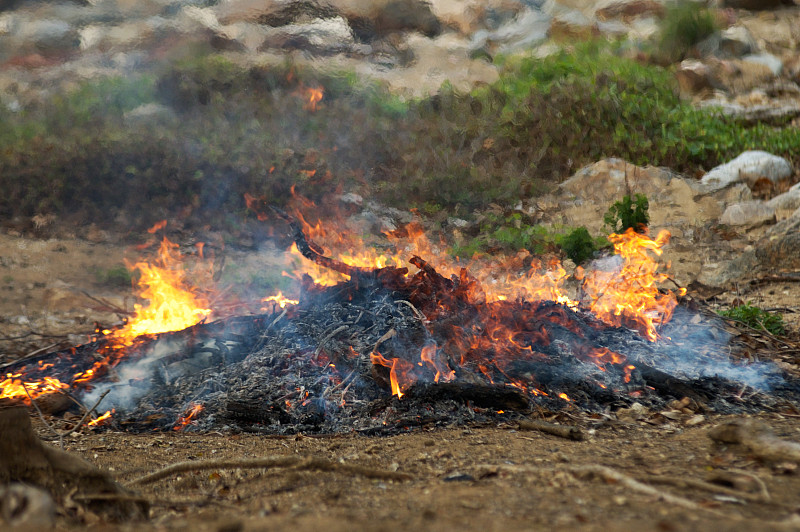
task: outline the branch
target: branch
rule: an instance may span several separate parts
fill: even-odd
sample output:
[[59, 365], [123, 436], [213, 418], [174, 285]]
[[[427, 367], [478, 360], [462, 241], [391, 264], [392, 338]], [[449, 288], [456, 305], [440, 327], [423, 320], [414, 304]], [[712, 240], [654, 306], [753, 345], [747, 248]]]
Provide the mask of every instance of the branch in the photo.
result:
[[586, 434], [580, 428], [575, 426], [554, 424], [541, 420], [521, 420], [519, 423], [519, 430], [530, 431], [538, 431], [576, 441], [582, 441], [586, 439]]
[[412, 478], [409, 474], [375, 469], [364, 466], [339, 463], [316, 457], [305, 458], [298, 456], [270, 456], [252, 459], [228, 459], [182, 462], [176, 463], [160, 470], [138, 478], [127, 484], [131, 486], [148, 484], [179, 473], [215, 469], [246, 469], [290, 467], [300, 470], [339, 471], [371, 478], [389, 480], [408, 480]]

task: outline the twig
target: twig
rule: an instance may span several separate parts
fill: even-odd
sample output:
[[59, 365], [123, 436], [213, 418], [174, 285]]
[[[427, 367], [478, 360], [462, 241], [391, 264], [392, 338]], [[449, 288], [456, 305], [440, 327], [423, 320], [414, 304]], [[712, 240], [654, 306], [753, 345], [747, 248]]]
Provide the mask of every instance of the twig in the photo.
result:
[[100, 298], [97, 298], [91, 295], [85, 290], [81, 290], [81, 293], [88, 298], [106, 307], [106, 309], [113, 311], [116, 314], [121, 317], [124, 316], [130, 316], [134, 314], [134, 312], [128, 311], [110, 302]]
[[692, 488], [734, 496], [747, 501], [764, 503], [770, 501], [769, 494], [760, 493], [756, 494], [743, 492], [739, 490], [718, 484], [696, 479], [664, 476], [648, 476], [644, 477], [640, 477], [640, 481], [653, 484], [660, 484], [671, 485], [681, 488]]
[[325, 344], [335, 336], [340, 333], [348, 329], [351, 325], [341, 325], [325, 336], [320, 342], [314, 353], [313, 357], [316, 361]]
[[339, 463], [316, 457], [306, 458], [298, 456], [269, 456], [259, 458], [249, 459], [213, 460], [182, 462], [176, 463], [153, 473], [140, 477], [128, 483], [129, 486], [148, 484], [179, 473], [215, 469], [242, 469], [292, 467], [302, 470], [340, 471], [371, 478], [390, 480], [408, 480], [412, 478], [409, 474], [375, 469], [364, 466]]
[[104, 392], [101, 395], [95, 403], [91, 408], [87, 409], [84, 415], [76, 425], [66, 432], [61, 435], [62, 439], [66, 437], [78, 429], [83, 423], [93, 410], [95, 410], [100, 403], [111, 390], [109, 389]]
[[693, 510], [710, 512], [720, 515], [715, 510], [702, 506], [688, 499], [670, 494], [656, 489], [608, 467], [600, 465], [590, 465], [560, 466], [556, 468], [542, 468], [531, 466], [522, 466], [501, 464], [499, 465], [485, 466], [485, 468], [506, 471], [514, 473], [550, 473], [558, 471], [565, 471], [576, 476], [592, 478], [596, 477], [610, 483], [616, 483], [632, 491], [656, 497], [665, 502], [681, 507]]
[[568, 425], [562, 425], [550, 423], [542, 420], [521, 420], [519, 423], [519, 430], [532, 431], [538, 431], [568, 439], [576, 441], [582, 441], [586, 439], [586, 435], [579, 427]]
[[398, 300], [395, 300], [395, 303], [401, 303], [406, 305], [410, 307], [418, 318], [423, 322], [427, 320], [426, 316], [420, 311], [409, 301], [402, 299]]

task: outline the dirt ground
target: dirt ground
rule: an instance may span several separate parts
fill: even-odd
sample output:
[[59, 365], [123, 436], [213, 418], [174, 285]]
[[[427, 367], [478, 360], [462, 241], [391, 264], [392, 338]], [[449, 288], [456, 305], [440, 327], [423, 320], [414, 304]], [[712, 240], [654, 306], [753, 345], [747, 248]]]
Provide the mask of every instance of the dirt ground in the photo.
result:
[[[410, 474], [411, 480], [376, 480], [341, 471], [321, 472], [288, 468], [237, 470], [215, 469], [181, 473], [142, 487], [139, 492], [152, 504], [150, 521], [123, 525], [122, 529], [185, 530], [499, 530], [791, 530], [800, 529], [800, 478], [793, 464], [764, 465], [731, 449], [713, 446], [706, 430], [721, 418], [705, 419], [690, 428], [686, 423], [693, 415], [672, 422], [647, 413], [639, 420], [586, 420], [578, 413], [572, 422], [583, 426], [592, 436], [586, 441], [571, 441], [540, 433], [514, 430], [516, 425], [441, 429], [377, 438], [358, 435], [278, 438], [249, 434], [207, 434], [175, 433], [157, 434], [87, 433], [71, 437], [66, 447], [111, 473], [123, 483], [177, 462], [293, 455], [320, 457], [336, 462]], [[758, 490], [756, 478], [762, 480], [771, 497], [769, 502], [752, 502], [737, 496], [682, 487], [680, 480], [705, 480], [722, 472], [734, 472]], [[684, 508], [655, 495], [640, 493], [616, 482], [581, 475], [581, 466], [604, 465], [622, 474], [648, 482], [654, 489], [693, 501], [697, 508]], [[800, 419], [773, 414], [761, 416], [781, 437], [800, 439]], [[106, 528], [106, 524], [83, 514], [84, 523]], [[79, 525], [61, 517], [59, 526], [68, 529]]]
[[[292, 468], [256, 469], [218, 469], [184, 472], [136, 489], [152, 506], [149, 521], [124, 524], [109, 524], [92, 515], [63, 508], [57, 524], [60, 529], [83, 528], [145, 530], [260, 530], [283, 529], [369, 530], [662, 530], [800, 530], [800, 474], [795, 463], [764, 464], [737, 449], [717, 447], [706, 435], [709, 428], [726, 418], [695, 412], [677, 413], [639, 412], [590, 418], [578, 410], [561, 415], [556, 421], [581, 427], [589, 436], [588, 441], [571, 441], [542, 433], [518, 430], [515, 423], [418, 431], [390, 437], [372, 437], [357, 435], [274, 437], [252, 434], [190, 433], [127, 434], [87, 428], [66, 438], [66, 449], [109, 471], [122, 484], [176, 462], [300, 455], [411, 475], [409, 480], [376, 480], [346, 471], [315, 471]], [[142, 254], [133, 248], [106, 238], [96, 241], [74, 238], [35, 239], [0, 232], [0, 337], [0, 364], [40, 348], [83, 343], [97, 321], [108, 324], [120, 321], [115, 309], [132, 309], [133, 298], [130, 286], [110, 281], [104, 272]], [[265, 271], [278, 276], [282, 259], [270, 248], [229, 253], [227, 269], [234, 265], [239, 285], [252, 288]], [[697, 505], [690, 509], [662, 496], [638, 492], [623, 483], [590, 476], [581, 467], [603, 465], [619, 473], [645, 482], [660, 492], [680, 496]], [[762, 304], [784, 308], [791, 327], [799, 289], [792, 283], [758, 288]], [[800, 441], [800, 415], [791, 410], [759, 415], [783, 438]], [[680, 479], [705, 480], [725, 472], [746, 480], [735, 494], [685, 487]], [[756, 501], [762, 482], [771, 499]], [[48, 430], [35, 418], [38, 433], [46, 437]]]

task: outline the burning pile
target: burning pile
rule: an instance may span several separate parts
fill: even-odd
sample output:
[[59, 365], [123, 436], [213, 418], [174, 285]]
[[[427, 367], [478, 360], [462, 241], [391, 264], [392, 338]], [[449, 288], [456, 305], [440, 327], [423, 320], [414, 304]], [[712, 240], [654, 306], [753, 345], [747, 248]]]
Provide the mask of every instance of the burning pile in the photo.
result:
[[[433, 423], [451, 423], [527, 411], [532, 403], [556, 410], [572, 404], [595, 410], [624, 406], [640, 400], [656, 404], [686, 396], [724, 410], [730, 405], [728, 394], [741, 393], [741, 386], [713, 376], [744, 377], [764, 388], [783, 379], [767, 367], [738, 366], [716, 348], [701, 354], [699, 344], [719, 345], [719, 339], [710, 337], [708, 320], [696, 315], [692, 321], [694, 337], [686, 346], [668, 339], [672, 313], [689, 313], [677, 304], [682, 292], [660, 291], [657, 284], [665, 279], [652, 255], [658, 255], [670, 236], [664, 231], [654, 239], [632, 231], [611, 237], [617, 253], [600, 268], [577, 272], [582, 284], [576, 297], [566, 295], [566, 272], [557, 264], [546, 265], [532, 256], [517, 256], [507, 265], [457, 267], [448, 263], [432, 264], [421, 256], [438, 257], [435, 247], [413, 226], [395, 234], [397, 254], [380, 254], [345, 243], [352, 252], [333, 258], [331, 251], [315, 243], [331, 237], [321, 224], [313, 225], [276, 211], [290, 226], [295, 240], [290, 252], [304, 260], [300, 296], [293, 300], [278, 294], [264, 299], [266, 314], [196, 324], [210, 315], [207, 302], [190, 290], [165, 291], [164, 284], [178, 288], [184, 281], [175, 271], [174, 245], [164, 240], [158, 265], [137, 264], [150, 302], [129, 324], [69, 353], [55, 353], [37, 367], [21, 368], [1, 383], [3, 397], [33, 397], [68, 388], [90, 402], [108, 392], [107, 402], [116, 410], [112, 422], [131, 430], [233, 427], [274, 432], [362, 430], [372, 432]], [[68, 372], [73, 371], [69, 385], [49, 377]], [[90, 353], [100, 360], [75, 373]], [[179, 309], [162, 309], [162, 301], [180, 303]], [[511, 272], [523, 265], [528, 273], [515, 278]], [[417, 270], [414, 274], [402, 264], [403, 255]], [[186, 320], [155, 330], [172, 318]], [[674, 371], [690, 359], [689, 371]]]

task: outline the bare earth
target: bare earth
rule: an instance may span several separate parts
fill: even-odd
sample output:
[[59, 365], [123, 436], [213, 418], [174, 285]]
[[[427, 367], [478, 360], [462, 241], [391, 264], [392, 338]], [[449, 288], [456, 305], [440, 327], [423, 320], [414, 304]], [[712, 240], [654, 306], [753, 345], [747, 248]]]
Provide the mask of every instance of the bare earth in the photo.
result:
[[[176, 462], [299, 455], [409, 474], [411, 480], [375, 480], [344, 471], [319, 472], [292, 468], [256, 469], [217, 469], [180, 473], [137, 489], [153, 505], [148, 522], [111, 525], [90, 514], [62, 508], [58, 528], [71, 529], [90, 525], [131, 529], [261, 530], [265, 529], [384, 530], [519, 530], [528, 529], [593, 530], [800, 530], [800, 476], [794, 463], [765, 464], [735, 449], [714, 446], [706, 430], [725, 418], [700, 412], [646, 412], [591, 418], [576, 410], [553, 421], [579, 426], [590, 435], [587, 441], [572, 441], [536, 432], [518, 431], [515, 423], [414, 432], [391, 437], [344, 436], [279, 438], [250, 434], [199, 434], [188, 432], [132, 434], [85, 428], [67, 439], [65, 447], [112, 473], [122, 484]], [[24, 338], [3, 341], [0, 364], [38, 348], [81, 343], [97, 322], [113, 323], [120, 318], [101, 301], [130, 310], [133, 300], [132, 289], [103, 281], [98, 269], [122, 264], [123, 258], [136, 259], [138, 252], [120, 244], [68, 238], [40, 240], [0, 233], [0, 336]], [[281, 259], [272, 251], [229, 253], [227, 269], [233, 263], [240, 283], [269, 271], [279, 274]], [[698, 506], [690, 508], [587, 473], [582, 466], [603, 465], [632, 478], [645, 481], [659, 491], [688, 499]], [[680, 479], [705, 480], [722, 472], [733, 472], [748, 480], [738, 496], [682, 486]], [[800, 441], [800, 415], [793, 410], [759, 415], [784, 439]], [[761, 287], [762, 304], [792, 307], [798, 295], [796, 285]], [[758, 502], [759, 482], [763, 481], [771, 500]], [[47, 438], [48, 430], [36, 419], [37, 432]]]

